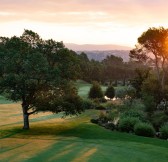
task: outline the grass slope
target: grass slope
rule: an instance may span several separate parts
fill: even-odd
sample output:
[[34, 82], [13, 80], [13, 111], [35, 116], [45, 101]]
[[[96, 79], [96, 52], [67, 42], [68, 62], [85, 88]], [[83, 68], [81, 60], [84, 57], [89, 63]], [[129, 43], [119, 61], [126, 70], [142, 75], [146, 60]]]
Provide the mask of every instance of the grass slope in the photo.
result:
[[[88, 99], [88, 94], [90, 89], [92, 85], [92, 84], [85, 82], [81, 80], [79, 80], [76, 82], [76, 86], [78, 89], [78, 94], [82, 97], [86, 99], [87, 97]], [[101, 86], [101, 87], [103, 91], [104, 93], [105, 91], [107, 87], [108, 86]]]
[[[18, 104], [12, 104], [3, 97], [0, 97], [0, 162], [11, 161], [26, 161], [31, 162], [42, 161], [74, 162], [82, 161], [99, 162], [115, 161], [116, 162], [168, 162], [168, 156], [167, 152], [168, 148], [168, 141], [156, 139], [139, 137], [134, 135], [107, 130], [94, 124], [90, 123], [90, 118], [95, 117], [99, 112], [95, 110], [89, 110], [79, 116], [68, 117], [65, 119], [61, 118], [62, 114], [40, 113], [35, 115], [31, 115], [30, 122], [31, 129], [27, 131], [22, 130], [22, 117], [21, 106]], [[86, 99], [91, 85], [82, 81], [78, 81], [76, 85], [79, 91], [79, 95]], [[105, 91], [106, 87], [102, 87], [103, 91]]]
[[31, 116], [31, 128], [28, 132], [21, 129], [22, 123], [22, 119], [21, 108], [19, 104], [6, 104], [0, 106], [0, 161], [4, 162], [7, 161], [24, 161], [33, 162], [42, 161], [75, 162], [79, 161], [102, 162], [112, 161], [119, 162], [168, 162], [168, 141], [160, 140], [159, 139], [145, 138], [137, 136], [124, 133], [114, 132], [105, 129], [89, 122], [90, 118], [97, 115], [99, 111], [91, 110], [87, 111], [79, 116], [69, 117], [65, 119], [60, 118], [60, 114], [56, 115], [49, 113], [41, 113]]

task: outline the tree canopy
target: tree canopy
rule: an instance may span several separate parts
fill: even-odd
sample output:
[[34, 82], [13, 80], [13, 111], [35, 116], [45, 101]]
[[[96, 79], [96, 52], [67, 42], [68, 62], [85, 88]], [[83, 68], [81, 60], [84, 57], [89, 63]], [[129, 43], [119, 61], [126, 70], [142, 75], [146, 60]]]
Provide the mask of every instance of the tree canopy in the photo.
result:
[[94, 99], [99, 98], [99, 99], [103, 97], [103, 92], [99, 83], [97, 82], [93, 82], [92, 87], [90, 89], [88, 96], [90, 99]]
[[138, 44], [135, 49], [131, 50], [130, 53], [130, 57], [133, 59], [135, 59], [143, 62], [150, 63], [150, 67], [154, 65], [158, 82], [162, 91], [162, 95], [164, 94], [165, 88], [165, 77], [167, 73], [168, 65], [168, 29], [163, 28], [163, 27], [156, 28], [152, 27], [154, 28], [149, 28], [147, 31], [143, 32], [141, 36], [138, 39]]
[[115, 95], [115, 90], [113, 86], [109, 86], [106, 90], [105, 94], [108, 98], [113, 99]]
[[29, 123], [28, 116], [39, 111], [47, 111], [58, 112], [63, 111], [67, 114], [73, 114], [80, 113], [82, 109], [81, 106], [75, 106], [75, 100], [76, 98], [78, 103], [80, 100], [75, 90], [72, 91], [73, 88], [69, 84], [71, 80], [75, 80], [78, 76], [78, 66], [76, 53], [65, 48], [63, 42], [57, 42], [51, 39], [49, 40], [44, 40], [36, 33], [30, 30], [25, 30], [23, 34], [20, 37], [14, 36], [10, 38], [6, 37], [0, 37], [0, 92], [6, 94], [9, 100], [17, 101], [21, 101], [22, 105], [24, 120], [24, 129], [29, 129]]

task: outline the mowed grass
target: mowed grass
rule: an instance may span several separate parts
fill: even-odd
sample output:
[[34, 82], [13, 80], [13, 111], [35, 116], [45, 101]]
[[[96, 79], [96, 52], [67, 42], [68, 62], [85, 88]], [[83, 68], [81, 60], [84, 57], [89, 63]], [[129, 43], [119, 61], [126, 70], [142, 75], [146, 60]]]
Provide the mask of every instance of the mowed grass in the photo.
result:
[[168, 141], [156, 139], [140, 137], [134, 135], [107, 130], [94, 124], [90, 123], [90, 118], [97, 116], [100, 111], [93, 110], [89, 110], [80, 115], [66, 118], [60, 118], [61, 114], [41, 113], [31, 116], [31, 129], [27, 131], [21, 129], [22, 127], [22, 117], [20, 104], [2, 104], [0, 107], [0, 161], [5, 162], [21, 161], [36, 162], [40, 161], [44, 162], [48, 161], [69, 162], [87, 161], [96, 162], [106, 162], [110, 161], [119, 162], [168, 162]]
[[[82, 97], [86, 99], [87, 97], [88, 99], [88, 94], [90, 89], [92, 85], [92, 84], [79, 80], [76, 82], [76, 86], [78, 90], [78, 94]], [[107, 87], [108, 86], [101, 86], [101, 87], [103, 91], [104, 93], [105, 91]]]
[[[78, 90], [78, 93], [82, 98], [87, 99], [88, 98], [88, 94], [90, 89], [92, 85], [92, 84], [86, 82], [81, 80], [78, 80], [75, 84]], [[118, 87], [114, 87], [116, 91], [120, 90], [118, 91], [124, 90], [128, 87], [125, 86], [116, 86]], [[105, 92], [107, 88], [107, 86], [101, 85], [102, 90], [105, 94]]]
[[3, 96], [0, 95], [0, 104], [6, 104], [13, 103], [13, 102], [8, 100]]
[[[22, 111], [20, 103], [7, 104], [8, 102], [3, 99], [5, 104], [0, 104], [0, 162], [18, 162], [22, 161], [35, 162], [44, 162], [48, 161], [65, 162], [84, 162], [88, 161], [93, 162], [160, 162], [168, 162], [168, 141], [159, 139], [139, 137], [134, 135], [108, 130], [91, 123], [89, 119], [97, 117], [100, 111], [94, 110], [88, 110], [84, 113], [78, 116], [74, 116], [65, 118], [61, 118], [62, 114], [40, 113], [30, 116], [30, 130], [22, 130]], [[82, 97], [86, 98], [91, 85], [81, 81], [78, 81], [77, 85], [79, 89], [79, 93]]]

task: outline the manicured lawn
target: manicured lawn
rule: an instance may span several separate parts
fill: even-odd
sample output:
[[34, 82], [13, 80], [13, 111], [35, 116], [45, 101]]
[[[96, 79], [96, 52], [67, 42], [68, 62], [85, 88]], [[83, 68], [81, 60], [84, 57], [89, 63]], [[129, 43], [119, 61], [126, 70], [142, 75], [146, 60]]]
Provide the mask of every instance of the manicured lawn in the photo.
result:
[[[90, 84], [80, 80], [78, 80], [76, 84], [76, 86], [78, 89], [78, 94], [82, 97], [84, 98], [88, 98], [88, 94], [90, 89], [92, 85], [93, 84]], [[106, 91], [107, 86], [101, 86], [102, 89], [105, 93], [105, 89]]]
[[31, 116], [31, 124], [30, 122], [31, 129], [28, 131], [24, 131], [21, 129], [22, 125], [22, 121], [21, 106], [18, 104], [2, 104], [0, 107], [0, 161], [4, 162], [7, 161], [24, 161], [37, 162], [39, 161], [44, 162], [48, 161], [69, 162], [83, 161], [100, 162], [106, 162], [110, 161], [119, 162], [168, 162], [168, 141], [150, 138], [146, 138], [124, 133], [115, 132], [110, 131], [96, 125], [90, 123], [90, 118], [95, 117], [99, 112], [95, 110], [91, 110], [87, 111], [79, 116], [69, 117], [65, 119], [60, 118], [60, 114], [42, 113], [37, 114]]
[[[94, 124], [90, 123], [90, 119], [98, 115], [100, 111], [94, 110], [89, 110], [78, 116], [74, 116], [65, 118], [61, 118], [62, 114], [40, 113], [30, 116], [30, 125], [31, 129], [27, 131], [22, 130], [22, 112], [21, 105], [17, 103], [12, 103], [6, 100], [4, 97], [0, 96], [0, 162], [16, 161], [41, 162], [51, 161], [66, 162], [81, 162], [85, 161], [96, 162], [142, 162], [168, 162], [168, 141], [158, 139], [141, 137], [130, 134], [122, 133], [105, 129]], [[86, 98], [91, 86], [92, 85], [79, 80], [76, 84], [80, 97]], [[102, 88], [104, 92], [107, 87], [104, 86]], [[117, 88], [123, 88], [122, 86]]]
[[5, 98], [5, 97], [0, 95], [0, 104], [8, 104], [13, 102], [8, 100]]
[[[79, 80], [75, 83], [75, 84], [78, 89], [78, 93], [81, 97], [86, 99], [87, 97], [88, 99], [88, 94], [90, 89], [92, 85], [93, 84], [90, 84], [86, 82]], [[116, 92], [117, 90], [122, 91], [120, 90], [124, 90], [127, 88], [124, 86], [117, 86], [119, 87], [115, 87]], [[101, 86], [101, 87], [104, 93], [106, 91], [107, 87], [108, 86]]]

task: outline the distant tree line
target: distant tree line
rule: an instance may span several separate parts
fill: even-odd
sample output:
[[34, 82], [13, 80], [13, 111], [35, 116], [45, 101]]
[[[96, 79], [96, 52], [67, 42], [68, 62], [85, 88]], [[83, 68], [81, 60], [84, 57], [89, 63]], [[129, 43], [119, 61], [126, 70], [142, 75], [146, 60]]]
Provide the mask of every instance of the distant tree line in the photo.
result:
[[135, 62], [136, 61], [124, 62], [123, 63], [123, 59], [114, 55], [108, 56], [102, 61], [101, 62], [93, 60], [89, 60], [87, 56], [83, 51], [82, 53], [78, 55], [80, 68], [81, 72], [81, 79], [86, 80], [84, 81], [90, 82], [97, 81], [102, 83], [103, 84], [107, 83], [111, 85], [113, 82], [113, 84], [117, 84], [117, 81], [121, 81], [124, 86], [126, 82], [127, 81], [135, 76], [135, 70], [136, 68], [144, 66], [143, 64]]

